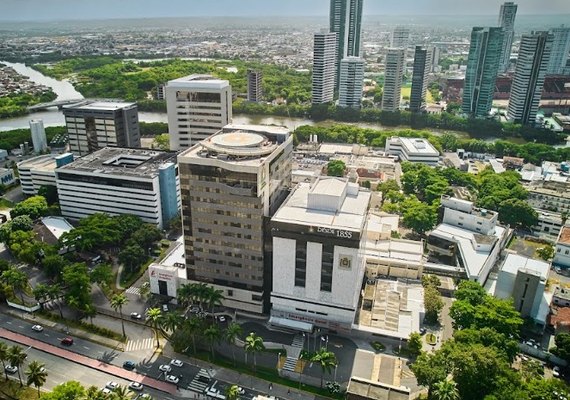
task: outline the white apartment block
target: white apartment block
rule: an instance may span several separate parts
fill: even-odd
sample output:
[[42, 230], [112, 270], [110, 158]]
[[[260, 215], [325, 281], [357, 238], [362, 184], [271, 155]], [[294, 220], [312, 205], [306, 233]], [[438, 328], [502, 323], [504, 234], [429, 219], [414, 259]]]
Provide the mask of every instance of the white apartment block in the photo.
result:
[[346, 107], [360, 108], [362, 99], [365, 61], [359, 57], [348, 56], [341, 60], [340, 67], [339, 98], [339, 106]]
[[533, 234], [539, 238], [556, 242], [557, 239], [563, 226], [561, 214], [542, 210], [536, 209], [538, 216], [537, 224], [531, 228]]
[[73, 161], [73, 153], [67, 153], [59, 155], [50, 154], [38, 156], [19, 162], [17, 165], [22, 190], [25, 195], [37, 195], [39, 189], [43, 186], [56, 186], [55, 170], [57, 167]]
[[217, 132], [224, 126], [232, 122], [232, 90], [228, 81], [217, 79], [208, 75], [191, 75], [185, 77], [169, 81], [166, 86], [165, 91], [167, 107], [170, 142], [170, 150], [176, 151], [188, 148]]
[[272, 306], [270, 323], [277, 326], [295, 328], [301, 323], [309, 332], [314, 325], [339, 332], [350, 332], [355, 317], [364, 273], [364, 260], [360, 242], [367, 239], [362, 233], [365, 228], [371, 193], [344, 179], [323, 177], [312, 184], [300, 183], [273, 217], [271, 223], [273, 242], [273, 283], [271, 295]]
[[312, 104], [319, 104], [332, 102], [334, 98], [335, 80], [336, 72], [335, 68], [336, 60], [336, 52], [337, 32], [327, 32], [325, 33], [315, 33], [314, 38], [313, 65], [312, 92]]
[[527, 201], [533, 208], [538, 209], [546, 210], [558, 213], [566, 212], [570, 212], [570, 183], [565, 178], [561, 179], [556, 179], [556, 177], [547, 177], [545, 180], [533, 183], [527, 187], [528, 193]]
[[570, 268], [570, 227], [565, 225], [561, 230], [557, 243], [556, 242], [555, 255], [552, 264], [561, 267]]
[[421, 138], [392, 137], [386, 140], [386, 146], [385, 150], [386, 154], [398, 156], [401, 161], [419, 162], [431, 165], [436, 165], [439, 161], [439, 157], [440, 155], [438, 151], [428, 140]]
[[114, 148], [109, 147], [95, 152], [56, 169], [55, 173], [58, 193], [62, 216], [75, 221], [95, 213], [105, 213], [111, 215], [131, 214], [138, 216], [145, 222], [163, 228], [168, 221], [177, 216], [180, 204], [180, 194], [175, 153], [134, 149]]
[[498, 213], [491, 211], [474, 207], [472, 202], [445, 195], [441, 196], [441, 206], [444, 207], [443, 223], [467, 229], [485, 235], [493, 235], [498, 221]]

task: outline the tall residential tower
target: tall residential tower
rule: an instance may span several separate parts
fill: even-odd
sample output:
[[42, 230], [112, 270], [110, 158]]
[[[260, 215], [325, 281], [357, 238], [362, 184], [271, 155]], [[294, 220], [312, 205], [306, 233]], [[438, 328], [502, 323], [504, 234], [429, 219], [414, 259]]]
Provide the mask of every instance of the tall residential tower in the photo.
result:
[[531, 32], [533, 33], [523, 35], [522, 38], [508, 105], [507, 117], [517, 123], [534, 125], [544, 84], [545, 75], [549, 64], [549, 60], [553, 39], [553, 35], [546, 32]]
[[503, 40], [503, 28], [497, 27], [474, 27], [472, 30], [465, 80], [462, 104], [462, 112], [472, 117], [479, 118], [487, 117], [490, 112], [501, 55]]
[[363, 59], [359, 57], [346, 57], [341, 61], [340, 68], [339, 101], [339, 107], [347, 107], [360, 108], [363, 91], [364, 69], [365, 63]]
[[249, 69], [247, 72], [248, 87], [247, 88], [247, 100], [251, 102], [257, 102], [261, 101], [263, 97], [262, 80], [263, 75], [261, 71], [257, 70]]
[[391, 48], [387, 50], [385, 68], [384, 87], [381, 106], [381, 110], [394, 112], [399, 110], [401, 95], [401, 89], [404, 69], [405, 55], [405, 50], [402, 48]]
[[336, 47], [337, 43], [337, 33], [331, 32], [326, 32], [322, 33], [315, 33], [314, 38], [313, 73], [312, 82], [312, 104], [318, 104], [332, 102], [334, 98], [335, 80]]
[[337, 39], [336, 60], [337, 79], [336, 86], [339, 87], [340, 64], [343, 59], [348, 56], [360, 57], [361, 49], [361, 33], [362, 29], [361, 24], [362, 16], [363, 0], [330, 0], [330, 12], [329, 31], [337, 33], [338, 37]]
[[167, 106], [170, 141], [170, 150], [176, 151], [190, 147], [220, 130], [224, 126], [230, 123], [232, 118], [232, 94], [231, 87], [228, 81], [218, 79], [208, 75], [191, 75], [186, 77], [169, 81], [165, 89]]
[[416, 46], [415, 51], [413, 69], [410, 103], [409, 107], [411, 112], [420, 112], [424, 110], [426, 105], [426, 96], [428, 80], [428, 76], [431, 70], [432, 50], [434, 48], [424, 48], [420, 46]]
[[511, 51], [514, 34], [514, 25], [518, 6], [513, 2], [506, 2], [500, 7], [500, 11], [498, 25], [504, 29], [504, 38], [502, 47], [500, 64], [499, 69], [500, 72], [504, 72], [508, 69], [510, 62]]
[[549, 63], [547, 71], [547, 74], [563, 74], [568, 60], [568, 56], [570, 52], [570, 27], [565, 27], [552, 28], [550, 31], [553, 36], [553, 40]]

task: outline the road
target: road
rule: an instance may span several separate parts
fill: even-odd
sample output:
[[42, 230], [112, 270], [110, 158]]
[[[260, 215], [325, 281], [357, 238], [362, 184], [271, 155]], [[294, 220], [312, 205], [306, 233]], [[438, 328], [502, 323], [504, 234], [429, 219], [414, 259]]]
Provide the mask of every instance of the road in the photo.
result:
[[[147, 357], [145, 351], [124, 352], [75, 337], [73, 345], [68, 347], [63, 347], [60, 343], [65, 334], [45, 326], [43, 332], [36, 332], [31, 329], [33, 322], [24, 321], [12, 316], [0, 314], [0, 325], [9, 331], [48, 345], [46, 351], [24, 345], [29, 355], [27, 362], [36, 359], [46, 363], [49, 374], [48, 378], [49, 384], [45, 388], [50, 388], [65, 381], [76, 380], [87, 386], [93, 385], [103, 387], [106, 382], [112, 380], [122, 384], [129, 384], [129, 379], [121, 379], [133, 374], [121, 368], [123, 364], [127, 360], [135, 362], [135, 372], [148, 378], [153, 378], [164, 383], [165, 373], [159, 370], [160, 365], [169, 364], [171, 359], [160, 355]], [[172, 367], [172, 374], [180, 377], [178, 388], [184, 389], [185, 393], [180, 392], [176, 395], [161, 393], [147, 385], [145, 391], [149, 392], [155, 399], [168, 399], [193, 397], [197, 393], [202, 393], [212, 386], [222, 389], [234, 383], [225, 382], [215, 379], [216, 370], [212, 368], [206, 369], [185, 363], [182, 367]], [[107, 373], [75, 363], [55, 354], [50, 348], [51, 346], [71, 352], [97, 361], [97, 365], [109, 364], [120, 369], [117, 373]], [[247, 390], [241, 398], [249, 400], [260, 392], [252, 390]], [[198, 375], [204, 380], [209, 382], [199, 382]], [[92, 379], [92, 375], [96, 375], [98, 379]], [[51, 370], [60, 371], [52, 374]], [[149, 380], [145, 378], [144, 382]]]

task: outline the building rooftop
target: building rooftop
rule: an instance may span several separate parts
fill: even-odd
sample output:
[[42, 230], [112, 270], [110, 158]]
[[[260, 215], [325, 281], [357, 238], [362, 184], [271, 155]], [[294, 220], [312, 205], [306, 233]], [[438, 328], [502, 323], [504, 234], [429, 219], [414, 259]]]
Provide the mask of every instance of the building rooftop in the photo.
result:
[[55, 155], [47, 154], [49, 155], [42, 155], [24, 160], [18, 163], [17, 166], [19, 168], [28, 168], [43, 171], [52, 171], [56, 168], [56, 164]]
[[112, 101], [101, 101], [89, 100], [84, 102], [63, 106], [63, 110], [90, 110], [111, 111], [136, 106], [136, 103], [132, 102]]
[[[303, 225], [327, 227], [361, 232], [365, 224], [368, 206], [371, 195], [369, 191], [360, 189], [357, 184], [349, 183], [346, 179], [321, 177], [314, 184], [300, 183], [293, 191], [273, 217], [272, 221]], [[326, 208], [320, 207], [326, 202]], [[314, 196], [320, 197], [315, 200]]]
[[215, 159], [226, 162], [255, 166], [259, 166], [262, 161], [279, 147], [284, 142], [289, 138], [290, 132], [287, 128], [278, 126], [254, 125], [235, 125], [231, 124], [223, 127], [221, 130], [197, 144], [179, 154], [179, 157], [202, 159]]
[[106, 147], [80, 158], [69, 164], [58, 168], [58, 171], [79, 171], [99, 174], [103, 174], [127, 176], [139, 176], [151, 178], [157, 175], [161, 167], [171, 163], [176, 163], [176, 153], [172, 152], [127, 148]]
[[215, 78], [211, 75], [199, 74], [195, 74], [168, 81], [167, 86], [184, 87], [190, 89], [219, 90], [224, 88], [230, 86], [229, 81]]
[[392, 137], [388, 140], [393, 141], [399, 141], [402, 146], [408, 154], [417, 154], [426, 156], [427, 155], [439, 156], [439, 153], [427, 139], [419, 138], [396, 137]]
[[423, 241], [416, 241], [400, 239], [392, 239], [388, 240], [377, 240], [379, 241], [368, 240], [366, 244], [366, 257], [372, 257], [383, 258], [393, 260], [401, 260], [418, 264], [422, 262], [424, 245]]
[[[429, 234], [457, 243], [464, 262], [466, 273], [469, 278], [475, 278], [479, 277], [490, 255], [490, 248], [492, 244], [501, 238], [505, 232], [505, 228], [496, 225], [494, 235], [485, 235], [477, 234], [471, 231], [447, 224], [440, 224]], [[484, 245], [482, 249], [476, 249], [479, 244]]]
[[568, 288], [560, 287], [562, 286], [557, 286], [554, 292], [554, 297], [557, 297], [566, 300], [570, 300], [570, 291]]
[[550, 264], [546, 262], [534, 259], [529, 258], [516, 254], [509, 253], [506, 257], [501, 268], [502, 271], [510, 273], [516, 275], [519, 270], [536, 275], [541, 277], [541, 280], [547, 280], [550, 268]]
[[557, 243], [559, 244], [570, 245], [570, 226], [563, 226], [560, 232], [559, 238]]

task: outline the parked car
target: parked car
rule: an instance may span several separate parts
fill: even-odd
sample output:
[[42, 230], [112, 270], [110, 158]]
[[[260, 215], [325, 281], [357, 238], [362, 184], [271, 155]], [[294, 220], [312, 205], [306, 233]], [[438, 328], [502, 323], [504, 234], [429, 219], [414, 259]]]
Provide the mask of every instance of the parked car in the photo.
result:
[[74, 343], [73, 338], [69, 337], [64, 337], [66, 338], [61, 339], [61, 344], [63, 345], [70, 346]]
[[111, 390], [116, 390], [118, 388], [119, 384], [117, 382], [113, 381], [108, 381], [110, 382], [107, 382], [105, 387]]
[[105, 395], [109, 395], [113, 392], [111, 390], [106, 387], [105, 387], [101, 389], [101, 393]]
[[139, 394], [141, 395], [137, 396], [135, 400], [151, 400], [153, 399], [151, 395], [147, 393], [143, 393], [145, 394]]
[[184, 365], [183, 361], [182, 361], [178, 359], [172, 359], [170, 363], [173, 366], [178, 367], [182, 367]]
[[18, 370], [18, 366], [6, 365], [5, 370], [8, 374], [15, 374]]
[[168, 304], [163, 304], [162, 307], [162, 311], [164, 312], [168, 312], [169, 310]]
[[132, 381], [134, 382], [130, 382], [129, 386], [128, 384], [129, 389], [136, 391], [142, 391], [144, 387], [143, 384], [139, 383], [140, 382], [136, 382]]
[[123, 368], [127, 370], [131, 371], [135, 369], [135, 363], [132, 361], [128, 361], [130, 360], [123, 362]]
[[131, 319], [140, 320], [142, 319], [142, 315], [139, 313], [134, 312], [130, 313], [130, 315]]
[[32, 330], [38, 332], [42, 332], [44, 328], [41, 325], [37, 324], [32, 326]]
[[218, 322], [222, 322], [222, 323], [226, 321], [226, 317], [224, 316], [219, 316], [218, 320], [220, 321]]
[[243, 388], [239, 386], [238, 385], [237, 390], [239, 395], [245, 395], [245, 391], [244, 388]]
[[166, 377], [166, 381], [171, 383], [178, 384], [180, 380], [181, 379], [177, 376], [173, 375], [167, 375]]
[[427, 333], [427, 329], [425, 328], [420, 328], [420, 333], [421, 335], [425, 335]]
[[160, 365], [159, 368], [160, 371], [168, 373], [172, 371], [172, 369], [169, 365], [163, 364], [164, 365]]
[[554, 377], [560, 377], [560, 368], [558, 366], [554, 366], [552, 370], [552, 373]]

